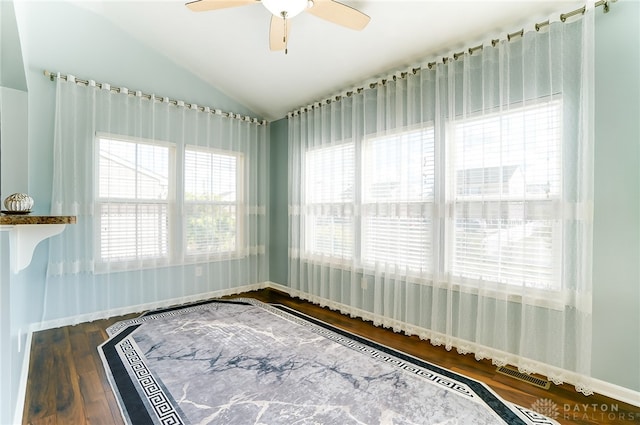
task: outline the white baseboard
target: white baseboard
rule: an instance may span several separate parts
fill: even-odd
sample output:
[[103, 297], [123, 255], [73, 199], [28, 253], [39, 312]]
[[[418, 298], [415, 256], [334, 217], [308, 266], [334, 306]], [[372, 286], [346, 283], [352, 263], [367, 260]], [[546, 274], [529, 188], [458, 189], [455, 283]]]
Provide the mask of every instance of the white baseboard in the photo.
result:
[[20, 381], [18, 387], [17, 402], [17, 406], [15, 407], [15, 411], [13, 423], [16, 424], [21, 424], [23, 416], [26, 393], [27, 381], [30, 363], [30, 356], [33, 332], [27, 332], [25, 345], [23, 352], [23, 359], [20, 377]]
[[259, 284], [246, 285], [241, 287], [219, 290], [182, 297], [175, 298], [154, 302], [106, 310], [46, 321], [41, 323], [33, 324], [29, 327], [29, 332], [34, 332], [66, 326], [71, 326], [83, 323], [119, 316], [173, 306], [204, 300], [211, 298], [215, 298], [263, 289], [270, 286], [269, 282], [257, 283]]
[[594, 378], [590, 378], [592, 382], [592, 387], [594, 392], [629, 404], [640, 408], [640, 392], [636, 391], [610, 383]]

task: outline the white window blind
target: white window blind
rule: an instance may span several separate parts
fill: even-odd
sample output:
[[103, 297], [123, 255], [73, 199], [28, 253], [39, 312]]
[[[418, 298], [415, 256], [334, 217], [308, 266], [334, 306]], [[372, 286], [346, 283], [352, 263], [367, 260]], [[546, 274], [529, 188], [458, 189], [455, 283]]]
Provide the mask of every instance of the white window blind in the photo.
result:
[[[176, 264], [189, 257], [188, 261], [206, 260], [223, 254], [228, 255], [237, 252], [241, 239], [241, 223], [239, 217], [243, 207], [241, 187], [242, 157], [240, 153], [190, 147], [184, 148], [184, 172], [179, 177], [175, 175], [176, 148], [172, 145], [165, 145], [148, 141], [125, 140], [106, 137], [98, 137], [97, 197], [98, 225], [96, 245], [99, 252], [99, 270], [109, 264], [117, 268], [134, 268], [145, 267], [145, 261]], [[173, 206], [177, 185], [183, 185], [183, 206], [177, 209]], [[176, 210], [182, 210], [184, 214], [176, 214]]]
[[305, 192], [307, 213], [306, 218], [306, 253], [311, 256], [326, 256], [344, 259], [349, 259], [353, 257], [354, 222], [353, 211], [355, 175], [355, 149], [353, 143], [346, 143], [341, 145], [314, 149], [307, 151], [305, 165], [306, 169], [305, 180], [306, 188]]
[[[351, 143], [307, 150], [305, 165], [306, 226], [305, 243], [307, 254], [341, 258], [356, 258], [364, 267], [377, 267], [403, 274], [431, 272], [434, 265], [433, 241], [438, 240], [438, 248], [451, 253], [444, 267], [456, 278], [556, 290], [560, 284], [559, 265], [562, 249], [562, 231], [558, 205], [561, 198], [562, 178], [562, 106], [560, 101], [551, 101], [498, 113], [453, 122], [447, 135], [450, 139], [443, 178], [436, 180], [436, 165], [434, 127], [429, 127], [363, 140], [360, 159], [356, 160], [356, 146]], [[452, 229], [440, 235], [433, 235], [433, 211], [445, 211], [444, 204], [452, 201]], [[438, 199], [434, 195], [437, 184], [445, 194], [448, 186], [451, 193]]]
[[404, 269], [415, 270], [423, 272], [429, 270], [431, 261], [431, 213], [434, 189], [434, 136], [433, 127], [414, 131], [377, 138], [365, 142], [362, 185], [363, 189], [362, 222], [362, 259], [365, 264], [388, 264]]
[[560, 286], [558, 262], [560, 258], [562, 238], [557, 202], [560, 198], [562, 185], [561, 158], [562, 118], [560, 101], [554, 101], [533, 106], [457, 122], [453, 126], [455, 149], [448, 178], [455, 180], [452, 272], [454, 276], [545, 289], [554, 289]]
[[241, 169], [241, 159], [240, 155], [188, 148], [185, 151], [185, 225], [186, 251], [187, 255], [213, 254], [230, 253], [236, 251], [239, 243], [238, 203], [239, 197], [239, 173]]
[[170, 174], [169, 166], [171, 151], [169, 147], [136, 142], [98, 138], [99, 164], [97, 173], [98, 189], [97, 209], [99, 226], [98, 257], [102, 262], [139, 260], [154, 258], [166, 258], [169, 254], [169, 236], [168, 201]]

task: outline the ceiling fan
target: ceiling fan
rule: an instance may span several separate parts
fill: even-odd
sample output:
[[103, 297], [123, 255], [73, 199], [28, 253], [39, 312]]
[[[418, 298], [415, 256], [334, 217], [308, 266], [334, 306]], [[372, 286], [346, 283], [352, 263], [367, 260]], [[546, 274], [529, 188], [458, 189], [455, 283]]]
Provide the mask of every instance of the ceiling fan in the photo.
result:
[[270, 26], [269, 46], [272, 51], [284, 50], [286, 54], [290, 28], [290, 20], [301, 12], [305, 11], [315, 16], [345, 27], [356, 30], [363, 30], [370, 20], [369, 16], [351, 7], [333, 0], [195, 0], [185, 4], [189, 9], [195, 12], [199, 12], [244, 6], [261, 2], [272, 14]]

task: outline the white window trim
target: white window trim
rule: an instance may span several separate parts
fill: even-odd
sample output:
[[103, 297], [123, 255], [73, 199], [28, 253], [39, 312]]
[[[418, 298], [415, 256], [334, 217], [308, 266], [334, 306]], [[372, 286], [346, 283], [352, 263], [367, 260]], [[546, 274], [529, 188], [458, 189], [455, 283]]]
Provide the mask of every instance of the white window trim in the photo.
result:
[[[450, 283], [433, 281], [434, 271], [419, 275], [409, 273], [402, 276], [410, 282], [434, 287], [443, 285], [448, 286], [462, 293], [476, 294], [481, 293], [485, 296], [508, 300], [512, 302], [561, 310], [569, 296], [563, 288], [561, 276], [561, 268], [559, 264], [554, 266], [555, 281], [559, 283], [557, 288], [539, 288], [527, 287], [527, 296], [523, 296], [518, 285], [499, 282], [487, 281], [487, 287], [481, 287], [470, 279], [452, 276], [451, 265], [452, 247], [447, 247], [440, 263], [432, 265], [444, 276], [449, 277]], [[363, 154], [356, 143], [356, 186], [361, 193], [354, 193], [353, 207], [354, 215], [354, 245], [353, 258], [345, 258], [315, 255], [308, 252], [307, 227], [303, 224], [306, 233], [302, 236], [304, 249], [301, 258], [315, 264], [329, 265], [362, 275], [362, 280], [376, 273], [374, 265], [363, 257], [363, 236], [361, 218], [361, 206], [365, 205], [362, 180], [363, 176], [362, 168]], [[444, 230], [442, 236], [432, 235], [433, 241], [441, 243], [451, 240], [452, 228], [455, 224], [452, 198], [455, 194], [448, 193], [447, 188], [456, 187], [448, 180], [435, 185], [441, 189], [434, 188], [435, 193], [441, 196], [430, 201], [433, 211], [432, 222], [444, 218]], [[526, 198], [516, 196], [499, 198], [500, 201], [526, 202], [549, 202], [557, 212], [563, 198], [563, 171], [562, 144], [559, 151], [560, 173], [560, 193], [551, 197], [547, 195], [527, 195]], [[552, 218], [555, 223], [553, 233], [553, 244], [562, 252], [564, 242], [562, 217], [557, 215]], [[519, 108], [533, 109], [545, 104], [562, 103], [558, 95], [548, 99], [539, 99], [535, 102], [529, 102]], [[440, 166], [445, 168], [448, 177], [452, 166], [450, 152], [445, 148], [445, 160]], [[446, 137], [445, 146], [450, 146], [450, 141], [453, 136], [452, 123], [448, 121], [445, 125]], [[458, 198], [457, 202], [472, 202], [482, 200], [487, 201], [487, 197], [467, 195], [464, 200]], [[423, 126], [400, 130], [397, 134], [408, 133], [425, 127]], [[467, 119], [479, 119], [486, 118], [488, 114], [474, 114]], [[518, 105], [510, 105], [509, 113], [518, 110]], [[562, 255], [554, 255], [554, 262], [560, 263]], [[560, 134], [563, 134], [563, 123], [560, 119]], [[365, 146], [367, 139], [360, 141], [360, 146]], [[304, 168], [302, 178], [306, 178]], [[498, 117], [501, 112], [494, 112]], [[356, 237], [361, 240], [356, 243]], [[300, 217], [304, 220], [304, 214]]]
[[[102, 132], [96, 132], [93, 142], [94, 152], [93, 176], [94, 180], [93, 188], [94, 210], [94, 273], [99, 274], [117, 271], [129, 271], [142, 270], [160, 267], [185, 265], [214, 262], [232, 259], [242, 259], [248, 255], [243, 245], [246, 234], [245, 224], [243, 219], [246, 207], [244, 184], [245, 160], [243, 152], [211, 148], [203, 148], [196, 145], [187, 145], [181, 148], [172, 143], [163, 141]], [[184, 154], [187, 149], [202, 150], [223, 155], [234, 156], [240, 160], [240, 165], [236, 170], [236, 183], [237, 191], [236, 202], [232, 203], [236, 208], [236, 251], [203, 255], [186, 253], [186, 243], [185, 224], [178, 220], [177, 210], [190, 201], [184, 201], [184, 175], [177, 175], [178, 161], [183, 160], [180, 168], [184, 174]], [[169, 181], [167, 198], [163, 203], [157, 200], [106, 198], [107, 202], [99, 197], [99, 173], [100, 153], [99, 144], [101, 139], [106, 139], [169, 148]], [[120, 201], [134, 205], [143, 204], [166, 204], [168, 217], [167, 256], [153, 257], [141, 259], [103, 261], [100, 248], [101, 240], [101, 230], [100, 205]], [[226, 205], [230, 203], [221, 203]]]
[[[446, 189], [441, 192], [445, 194], [444, 203], [447, 207], [447, 218], [445, 222], [444, 242], [446, 246], [444, 262], [444, 271], [454, 283], [460, 287], [462, 292], [476, 293], [479, 287], [477, 280], [455, 275], [452, 266], [455, 243], [455, 217], [454, 202], [460, 204], [478, 202], [490, 203], [499, 202], [521, 202], [525, 204], [532, 202], [542, 202], [549, 203], [553, 211], [560, 211], [559, 206], [562, 202], [564, 182], [562, 139], [558, 151], [558, 160], [560, 171], [558, 193], [552, 196], [542, 194], [513, 197], [501, 195], [492, 196], [456, 195], [455, 159], [451, 147], [455, 147], [455, 125], [465, 121], [480, 121], [502, 116], [506, 114], [538, 109], [543, 106], [552, 107], [556, 104], [562, 113], [562, 99], [558, 96], [551, 98], [542, 98], [532, 102], [513, 104], [509, 106], [509, 110], [504, 112], [497, 108], [493, 112], [473, 114], [464, 119], [458, 117], [455, 123], [450, 121], [446, 123], [446, 157], [445, 162], [447, 180]], [[527, 304], [542, 305], [548, 307], [563, 306], [550, 301], [550, 296], [561, 300], [563, 292], [561, 262], [564, 243], [562, 218], [559, 212], [550, 219], [554, 222], [552, 235], [553, 247], [560, 247], [560, 252], [553, 256], [553, 269], [552, 273], [556, 286], [552, 288], [538, 288], [527, 286], [527, 292], [534, 294], [540, 294], [540, 301], [527, 302]], [[488, 280], [482, 280], [483, 284], [492, 288], [488, 292], [495, 291], [496, 294], [507, 294], [513, 299], [522, 299], [521, 294], [517, 289], [520, 285]], [[563, 121], [560, 117], [559, 134], [563, 138]]]
[[[360, 197], [360, 210], [363, 211], [375, 205], [386, 205], [390, 208], [402, 209], [420, 205], [425, 206], [430, 213], [429, 218], [432, 223], [431, 229], [433, 229], [434, 216], [432, 212], [435, 204], [435, 193], [432, 193], [431, 197], [427, 199], [406, 196], [398, 200], [378, 201], [374, 198], [369, 199], [365, 189], [367, 185], [365, 181], [368, 176], [364, 173], [365, 164], [373, 143], [386, 139], [400, 139], [401, 143], [404, 137], [411, 137], [417, 134], [422, 139], [425, 133], [431, 133], [433, 140], [434, 164], [435, 169], [435, 128], [432, 122], [419, 125], [415, 125], [403, 128], [398, 131], [372, 137], [365, 137], [362, 142], [362, 157], [360, 161], [360, 174], [356, 176], [360, 183], [361, 190]], [[357, 255], [357, 262], [364, 270], [373, 273], [376, 269], [376, 261], [372, 258], [367, 256], [366, 248], [367, 244], [367, 238], [364, 230], [365, 226], [364, 222], [365, 214], [363, 213], [359, 222], [359, 251]], [[401, 275], [422, 280], [425, 274], [433, 275], [433, 254], [423, 262], [422, 269], [405, 265], [401, 266], [405, 272]], [[428, 250], [432, 252], [434, 243], [434, 236], [432, 231], [427, 234], [429, 242]], [[404, 185], [408, 180], [408, 174], [403, 173], [402, 178]], [[403, 143], [403, 149], [407, 148]]]
[[236, 237], [235, 245], [236, 249], [233, 251], [214, 253], [205, 253], [199, 252], [189, 253], [187, 250], [187, 242], [186, 221], [182, 223], [182, 243], [184, 248], [183, 263], [190, 264], [212, 262], [233, 259], [240, 259], [246, 257], [247, 253], [243, 249], [245, 238], [245, 207], [244, 178], [245, 162], [244, 153], [235, 151], [226, 151], [221, 149], [205, 147], [201, 147], [196, 145], [185, 145], [185, 152], [189, 150], [199, 152], [204, 152], [217, 155], [232, 156], [236, 158], [236, 200], [232, 202], [208, 201], [193, 201], [184, 199], [183, 205], [192, 204], [226, 206], [235, 206], [236, 210]]
[[[359, 210], [357, 209], [355, 200], [358, 171], [357, 163], [359, 154], [356, 143], [351, 139], [328, 145], [318, 146], [311, 149], [307, 149], [304, 153], [304, 158], [301, 171], [303, 179], [302, 184], [305, 189], [303, 195], [303, 209], [305, 212], [317, 206], [326, 204], [346, 206], [351, 205], [351, 215], [346, 216], [352, 218], [352, 233], [353, 235], [357, 227], [356, 221], [359, 220]], [[334, 149], [341, 148], [352, 145], [354, 150], [354, 179], [353, 183], [354, 197], [349, 201], [313, 202], [307, 201], [309, 188], [308, 183], [308, 177], [306, 173], [307, 168], [307, 155], [311, 152], [328, 149]], [[310, 242], [311, 224], [308, 222], [307, 213], [301, 215], [301, 225], [304, 230], [301, 245], [303, 248], [301, 254], [301, 258], [311, 263], [318, 264], [324, 264], [328, 263], [342, 267], [346, 267], [352, 264], [356, 253], [356, 246], [351, 246], [352, 255], [347, 257], [341, 256], [320, 254], [312, 251], [309, 244]]]
[[[150, 268], [169, 265], [173, 262], [172, 257], [172, 237], [174, 233], [172, 227], [173, 221], [172, 217], [175, 206], [175, 186], [168, 184], [167, 199], [163, 201], [152, 199], [142, 199], [100, 198], [99, 194], [100, 174], [100, 143], [101, 139], [115, 140], [130, 143], [169, 148], [168, 182], [175, 181], [176, 177], [175, 171], [176, 151], [174, 144], [150, 139], [97, 132], [93, 140], [94, 154], [94, 164], [93, 168], [94, 182], [94, 207], [96, 214], [94, 214], [95, 221], [94, 230], [94, 273], [104, 273], [112, 271], [124, 271]], [[150, 257], [141, 259], [103, 260], [101, 249], [102, 224], [100, 210], [100, 205], [107, 205], [113, 202], [135, 205], [148, 204], [160, 204], [167, 205], [168, 224], [167, 235], [167, 256]]]

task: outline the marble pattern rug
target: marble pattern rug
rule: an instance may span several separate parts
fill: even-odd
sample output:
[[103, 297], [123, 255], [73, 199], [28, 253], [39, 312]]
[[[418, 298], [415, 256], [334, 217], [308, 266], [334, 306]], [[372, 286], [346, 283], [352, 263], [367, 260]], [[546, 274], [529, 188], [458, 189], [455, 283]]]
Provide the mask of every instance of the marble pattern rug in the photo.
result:
[[503, 400], [482, 383], [341, 330], [283, 306], [265, 304], [253, 299], [207, 301], [178, 308], [154, 311], [137, 318], [116, 323], [107, 330], [111, 338], [98, 348], [125, 422], [135, 425], [158, 424], [334, 424], [338, 425], [411, 424], [556, 424], [553, 420]]

